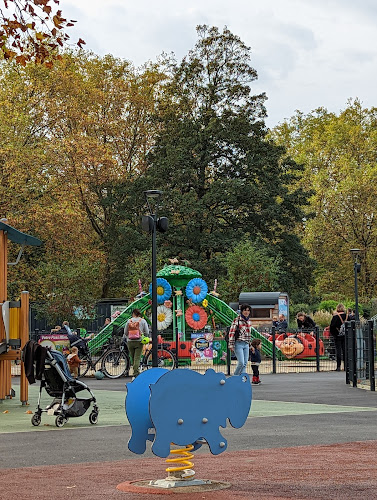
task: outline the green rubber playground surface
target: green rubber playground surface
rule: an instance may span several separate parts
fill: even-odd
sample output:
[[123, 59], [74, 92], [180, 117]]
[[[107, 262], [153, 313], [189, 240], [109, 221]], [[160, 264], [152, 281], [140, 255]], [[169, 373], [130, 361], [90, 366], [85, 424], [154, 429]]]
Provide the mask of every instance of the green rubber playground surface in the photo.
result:
[[[22, 406], [17, 398], [0, 402], [0, 433], [31, 432], [49, 431], [53, 430], [76, 429], [87, 427], [91, 427], [89, 420], [90, 409], [82, 417], [72, 418], [64, 425], [63, 429], [58, 429], [55, 425], [55, 416], [49, 416], [44, 412], [40, 426], [34, 427], [31, 423], [32, 414], [26, 412], [31, 411], [32, 413], [36, 410], [39, 390], [39, 386], [29, 386], [29, 406]], [[278, 416], [355, 412], [377, 412], [377, 407], [346, 406], [290, 402], [253, 400], [249, 418], [258, 418]], [[100, 411], [97, 427], [110, 426], [129, 425], [126, 416], [124, 406], [126, 392], [103, 390], [95, 390], [95, 394]], [[41, 404], [43, 409], [52, 402], [52, 398], [43, 390]], [[82, 393], [83, 397], [87, 395]]]

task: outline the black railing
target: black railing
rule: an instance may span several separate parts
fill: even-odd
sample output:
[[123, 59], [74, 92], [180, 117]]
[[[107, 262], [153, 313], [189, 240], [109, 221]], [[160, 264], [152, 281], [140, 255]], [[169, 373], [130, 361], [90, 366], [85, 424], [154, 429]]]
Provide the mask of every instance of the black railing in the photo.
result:
[[375, 391], [375, 375], [376, 353], [376, 341], [374, 336], [373, 321], [369, 321], [364, 324], [356, 321], [346, 322], [346, 383], [356, 387], [363, 385], [369, 387], [371, 391]]

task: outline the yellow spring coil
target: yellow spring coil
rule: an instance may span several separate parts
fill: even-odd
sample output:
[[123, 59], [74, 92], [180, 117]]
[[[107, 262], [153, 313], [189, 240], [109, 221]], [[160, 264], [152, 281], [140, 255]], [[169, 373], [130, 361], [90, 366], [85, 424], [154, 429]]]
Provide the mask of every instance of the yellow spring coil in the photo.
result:
[[166, 463], [172, 463], [183, 464], [178, 467], [170, 467], [166, 468], [166, 472], [172, 472], [181, 471], [187, 469], [192, 469], [195, 464], [189, 460], [194, 459], [194, 454], [190, 453], [193, 449], [195, 447], [191, 444], [186, 446], [184, 449], [180, 448], [181, 449], [171, 449], [170, 454], [178, 454], [183, 456], [175, 458], [170, 458], [166, 459]]

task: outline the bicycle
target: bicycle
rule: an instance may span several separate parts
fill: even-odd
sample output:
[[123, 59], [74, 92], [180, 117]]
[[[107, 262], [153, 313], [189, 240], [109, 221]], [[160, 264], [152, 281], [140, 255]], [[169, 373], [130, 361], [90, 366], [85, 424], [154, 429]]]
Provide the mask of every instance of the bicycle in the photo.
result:
[[[98, 359], [94, 361], [88, 348], [81, 358], [83, 362], [79, 368], [79, 376], [83, 376], [87, 373], [89, 369], [95, 370], [97, 365], [101, 360], [101, 370], [107, 378], [115, 379], [124, 376], [128, 376], [130, 365], [130, 358], [128, 352], [126, 339], [123, 339], [118, 347], [113, 344], [108, 346]], [[158, 367], [170, 370], [179, 367], [174, 353], [169, 348], [169, 344], [158, 344], [157, 357]], [[150, 342], [147, 346], [141, 358], [140, 365], [140, 371], [147, 369], [152, 368], [152, 345]]]
[[85, 348], [81, 347], [83, 349], [81, 357], [82, 361], [81, 365], [79, 367], [79, 377], [83, 377], [90, 369], [95, 370], [99, 362], [101, 362], [101, 367], [100, 369], [106, 377], [113, 379], [119, 378], [123, 376], [127, 376], [129, 371], [130, 363], [126, 342], [123, 339], [118, 347], [113, 341], [106, 348], [98, 358], [94, 360], [87, 346]]
[[[167, 369], [172, 370], [178, 367], [178, 363], [175, 355], [171, 349], [169, 348], [169, 344], [165, 343], [159, 343], [157, 349], [157, 359], [158, 367]], [[152, 368], [152, 343], [149, 343], [146, 349], [141, 358], [140, 366], [140, 370]]]

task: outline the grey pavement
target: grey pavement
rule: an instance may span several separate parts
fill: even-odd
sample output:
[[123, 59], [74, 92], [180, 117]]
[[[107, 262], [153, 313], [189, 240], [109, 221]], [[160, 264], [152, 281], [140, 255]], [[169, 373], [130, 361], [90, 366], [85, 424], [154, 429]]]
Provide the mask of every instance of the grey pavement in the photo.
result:
[[[289, 447], [305, 445], [344, 443], [377, 439], [377, 393], [354, 388], [345, 384], [345, 372], [320, 372], [311, 373], [264, 375], [260, 386], [253, 386], [253, 397], [254, 405], [245, 425], [240, 429], [233, 429], [229, 426], [221, 432], [228, 441], [228, 451]], [[130, 436], [130, 425], [100, 426], [73, 429], [64, 428], [51, 432], [24, 432], [0, 434], [0, 467], [4, 468], [88, 462], [99, 462], [140, 458], [127, 450], [127, 442]], [[116, 380], [102, 380], [88, 379], [87, 382], [92, 390], [124, 391], [126, 379]], [[275, 406], [279, 410], [273, 417], [265, 410]], [[203, 446], [197, 453], [208, 453], [208, 446]], [[143, 456], [153, 457], [149, 449]], [[253, 416], [254, 407], [262, 409]], [[75, 443], [74, 452], [68, 443]]]

